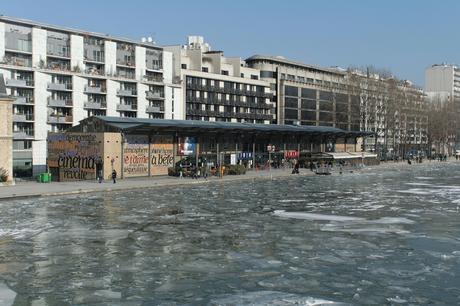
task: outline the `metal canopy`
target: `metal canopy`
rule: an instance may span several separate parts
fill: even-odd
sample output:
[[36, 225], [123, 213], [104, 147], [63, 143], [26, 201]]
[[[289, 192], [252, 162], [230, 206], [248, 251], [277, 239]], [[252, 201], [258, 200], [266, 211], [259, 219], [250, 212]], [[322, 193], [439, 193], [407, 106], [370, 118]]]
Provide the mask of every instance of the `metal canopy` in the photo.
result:
[[[186, 120], [153, 119], [101, 116], [95, 116], [98, 120], [102, 121], [107, 125], [115, 128], [126, 133], [145, 132], [165, 130], [185, 132], [189, 131], [194, 132], [200, 131], [207, 132], [224, 132], [231, 133], [242, 132], [266, 134], [271, 134], [286, 135], [286, 134], [327, 136], [344, 137], [357, 137], [374, 135], [371, 132], [347, 131], [337, 128], [325, 126], [301, 126], [285, 125], [265, 124], [239, 123], [221, 122], [217, 121], [213, 122], [209, 121]], [[80, 123], [84, 125], [87, 118]]]

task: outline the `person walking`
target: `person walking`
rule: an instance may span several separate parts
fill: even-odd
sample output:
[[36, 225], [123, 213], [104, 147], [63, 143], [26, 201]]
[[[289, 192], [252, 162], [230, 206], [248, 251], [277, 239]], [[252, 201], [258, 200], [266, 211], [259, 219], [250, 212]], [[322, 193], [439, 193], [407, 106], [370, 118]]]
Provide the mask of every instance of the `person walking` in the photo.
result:
[[202, 174], [204, 179], [207, 180], [208, 173], [207, 173], [208, 171], [206, 161], [203, 164], [202, 170]]
[[102, 183], [103, 177], [103, 164], [101, 159], [97, 159], [99, 160], [96, 163], [96, 173], [97, 179], [99, 183]]
[[113, 181], [114, 185], [116, 183], [117, 173], [115, 169], [112, 170], [112, 176], [111, 174]]

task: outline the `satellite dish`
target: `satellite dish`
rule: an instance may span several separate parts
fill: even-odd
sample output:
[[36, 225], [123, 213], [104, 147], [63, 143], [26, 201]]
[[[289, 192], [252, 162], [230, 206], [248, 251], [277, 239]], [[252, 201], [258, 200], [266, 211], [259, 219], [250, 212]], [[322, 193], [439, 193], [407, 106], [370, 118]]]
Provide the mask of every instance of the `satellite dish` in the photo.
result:
[[147, 40], [150, 44], [151, 43], [153, 42], [153, 38], [152, 37], [148, 37]]
[[142, 37], [141, 40], [142, 43], [144, 43], [148, 40], [144, 37]]

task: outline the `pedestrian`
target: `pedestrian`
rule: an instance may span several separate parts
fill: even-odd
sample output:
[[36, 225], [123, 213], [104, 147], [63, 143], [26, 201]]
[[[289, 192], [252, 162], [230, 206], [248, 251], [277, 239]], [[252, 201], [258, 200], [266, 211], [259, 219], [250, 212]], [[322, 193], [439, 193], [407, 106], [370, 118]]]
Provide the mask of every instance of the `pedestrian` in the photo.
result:
[[196, 165], [192, 165], [192, 169], [191, 167], [192, 173], [192, 178], [197, 179], [198, 179], [198, 169]]
[[294, 166], [294, 172], [295, 174], [299, 174], [299, 171], [300, 165], [298, 161], [297, 160]]
[[95, 165], [96, 165], [96, 178], [99, 183], [102, 183], [103, 177], [103, 162], [101, 158], [97, 158]]
[[101, 183], [102, 183], [103, 177], [103, 173], [101, 172], [103, 172], [101, 168], [99, 171], [98, 169], [98, 182]]
[[117, 173], [115, 169], [112, 170], [112, 176], [111, 174], [113, 181], [114, 185], [116, 183]]
[[205, 161], [202, 168], [202, 174], [204, 179], [207, 180], [208, 172], [207, 174], [208, 169], [207, 171], [207, 165]]

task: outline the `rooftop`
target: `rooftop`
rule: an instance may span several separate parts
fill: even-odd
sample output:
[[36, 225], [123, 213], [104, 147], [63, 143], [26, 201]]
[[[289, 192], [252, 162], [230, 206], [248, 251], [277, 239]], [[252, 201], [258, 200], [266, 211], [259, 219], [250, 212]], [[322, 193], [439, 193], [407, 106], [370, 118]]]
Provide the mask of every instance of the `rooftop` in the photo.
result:
[[149, 43], [146, 43], [126, 38], [116, 37], [107, 34], [85, 31], [76, 29], [58, 26], [41, 23], [25, 19], [16, 18], [10, 17], [4, 15], [0, 15], [0, 21], [13, 23], [21, 25], [29, 26], [51, 30], [63, 32], [70, 32], [74, 34], [85, 36], [90, 36], [99, 38], [107, 40], [110, 40], [122, 42], [129, 43], [141, 46], [148, 48], [152, 48], [161, 50], [162, 48]]
[[347, 131], [337, 128], [325, 126], [302, 126], [286, 125], [264, 124], [242, 123], [218, 122], [191, 120], [143, 119], [145, 118], [127, 118], [104, 116], [98, 116], [85, 119], [81, 121], [79, 126], [74, 127], [70, 130], [79, 131], [84, 126], [95, 120], [100, 121], [111, 128], [125, 133], [146, 132], [159, 130], [172, 132], [176, 131], [199, 132], [241, 132], [254, 133], [307, 135], [316, 136], [314, 135], [345, 137], [370, 136], [374, 133], [355, 131]]
[[310, 70], [316, 70], [325, 72], [338, 75], [345, 75], [346, 71], [330, 68], [325, 68], [294, 61], [285, 59], [284, 57], [278, 56], [255, 55], [254, 55], [244, 60], [247, 62], [259, 60], [263, 60], [275, 62], [287, 65], [296, 66], [300, 68], [302, 68]]

